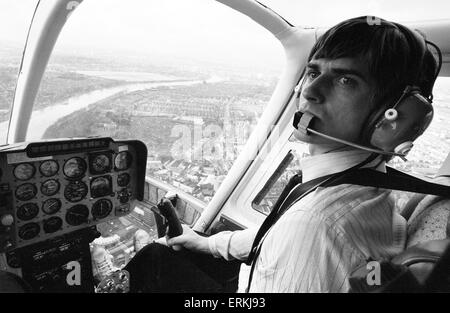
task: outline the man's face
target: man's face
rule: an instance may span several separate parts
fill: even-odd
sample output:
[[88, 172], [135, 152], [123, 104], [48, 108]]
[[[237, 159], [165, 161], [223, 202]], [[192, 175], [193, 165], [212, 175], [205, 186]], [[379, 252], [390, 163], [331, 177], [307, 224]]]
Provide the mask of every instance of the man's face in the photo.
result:
[[[372, 100], [374, 92], [374, 84], [369, 74], [367, 64], [363, 61], [353, 58], [341, 58], [337, 59], [312, 59], [307, 66], [300, 101], [299, 111], [308, 112], [314, 116], [312, 128], [317, 131], [341, 139], [357, 143], [361, 143], [361, 131], [373, 107]], [[298, 140], [313, 144], [326, 144], [332, 146], [339, 147], [343, 144], [332, 142], [312, 134], [306, 136], [297, 130], [293, 133]]]

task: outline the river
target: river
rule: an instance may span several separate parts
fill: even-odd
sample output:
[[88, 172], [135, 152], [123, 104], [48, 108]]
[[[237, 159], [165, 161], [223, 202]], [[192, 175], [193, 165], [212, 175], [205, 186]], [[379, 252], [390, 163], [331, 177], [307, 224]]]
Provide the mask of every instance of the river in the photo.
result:
[[[38, 110], [33, 111], [28, 129], [27, 137], [26, 141], [38, 140], [42, 138], [47, 128], [54, 124], [59, 119], [76, 111], [87, 107], [92, 104], [117, 94], [122, 93], [131, 93], [131, 92], [168, 86], [189, 86], [206, 82], [202, 80], [190, 80], [188, 81], [175, 81], [157, 82], [135, 83], [114, 87], [97, 90], [81, 95], [70, 98], [60, 103]], [[6, 142], [6, 134], [9, 121], [0, 123], [0, 135], [2, 142]], [[219, 82], [221, 79], [217, 77], [213, 77], [205, 81], [209, 83]]]

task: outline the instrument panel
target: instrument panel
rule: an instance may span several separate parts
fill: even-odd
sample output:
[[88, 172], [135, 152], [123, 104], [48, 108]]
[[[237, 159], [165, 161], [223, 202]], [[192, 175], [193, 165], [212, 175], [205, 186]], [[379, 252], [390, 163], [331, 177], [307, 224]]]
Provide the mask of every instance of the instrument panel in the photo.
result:
[[145, 171], [147, 151], [143, 143], [135, 140], [119, 141], [104, 137], [105, 138], [80, 139], [27, 143], [11, 145], [0, 148], [0, 252], [6, 252], [100, 223], [129, 213], [134, 207], [134, 201], [142, 200], [145, 181]]

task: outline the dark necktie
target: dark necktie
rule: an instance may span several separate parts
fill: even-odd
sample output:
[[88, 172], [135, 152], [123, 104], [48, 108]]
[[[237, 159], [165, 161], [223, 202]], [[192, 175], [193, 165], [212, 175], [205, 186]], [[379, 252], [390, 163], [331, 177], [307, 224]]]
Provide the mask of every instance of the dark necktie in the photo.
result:
[[251, 251], [246, 262], [247, 266], [251, 264], [254, 258], [259, 243], [266, 232], [275, 222], [279, 216], [279, 211], [280, 207], [288, 195], [295, 186], [302, 183], [302, 172], [296, 174], [292, 177], [290, 179], [280, 195], [274, 205], [270, 213], [266, 218], [260, 228], [255, 238]]

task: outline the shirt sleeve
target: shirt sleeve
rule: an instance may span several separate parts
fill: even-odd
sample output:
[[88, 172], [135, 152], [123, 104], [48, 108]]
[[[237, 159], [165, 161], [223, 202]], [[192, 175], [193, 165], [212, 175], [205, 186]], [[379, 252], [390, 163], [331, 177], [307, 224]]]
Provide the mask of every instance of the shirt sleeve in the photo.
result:
[[221, 257], [227, 260], [234, 260], [232, 259], [244, 260], [248, 257], [255, 237], [258, 229], [256, 228], [250, 228], [245, 230], [233, 231], [226, 231], [220, 232], [212, 236], [208, 237], [208, 242], [209, 248], [213, 256], [218, 258]]

